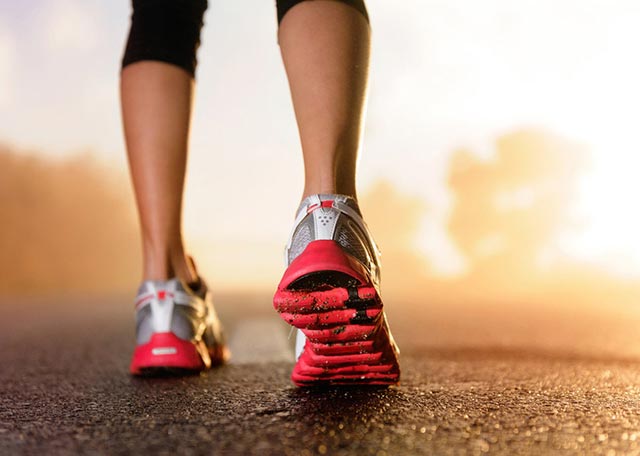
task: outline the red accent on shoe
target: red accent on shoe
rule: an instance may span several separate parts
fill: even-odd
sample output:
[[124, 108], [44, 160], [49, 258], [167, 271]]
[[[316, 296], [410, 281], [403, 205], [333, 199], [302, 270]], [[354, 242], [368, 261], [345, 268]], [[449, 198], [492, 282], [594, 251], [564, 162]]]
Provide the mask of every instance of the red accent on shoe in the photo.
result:
[[382, 309], [381, 305], [380, 307], [368, 308], [359, 316], [357, 309], [342, 309], [338, 310], [314, 313], [299, 313], [281, 312], [281, 317], [288, 323], [299, 328], [315, 329], [327, 326], [343, 325], [351, 323], [352, 320], [359, 317], [363, 319], [366, 317], [372, 321], [378, 316]]
[[329, 207], [327, 208], [333, 207], [334, 200], [325, 200], [325, 201], [321, 201], [320, 204], [315, 203], [307, 207], [307, 214], [309, 214], [315, 210], [321, 207]]
[[199, 371], [206, 369], [211, 366], [211, 359], [206, 346], [203, 341], [193, 342], [184, 340], [179, 338], [170, 332], [153, 334], [149, 342], [136, 347], [132, 359], [130, 366], [130, 372], [135, 375], [142, 374], [144, 369], [153, 368], [169, 368]]
[[[349, 299], [348, 291], [344, 288], [334, 288], [329, 290], [317, 291], [310, 291], [302, 293], [299, 291], [279, 290], [274, 299], [274, 306], [280, 312], [313, 313], [335, 309], [340, 309], [344, 308], [344, 302]], [[358, 297], [363, 300], [369, 300], [376, 298], [376, 292], [375, 287], [358, 287]]]
[[398, 384], [398, 375], [372, 372], [365, 374], [357, 374], [353, 375], [341, 374], [334, 375], [332, 374], [324, 376], [306, 375], [298, 372], [297, 364], [291, 376], [293, 382], [298, 386], [304, 386], [341, 385], [355, 385], [386, 386]]
[[[136, 310], [145, 304], [149, 301], [156, 297], [156, 294], [148, 294], [140, 297], [136, 299], [135, 306]], [[164, 291], [158, 291], [157, 294], [158, 299], [163, 299], [172, 298], [176, 295], [170, 292]]]
[[378, 327], [374, 341], [365, 349], [358, 353], [347, 355], [317, 355], [317, 344], [309, 337], [304, 351], [298, 360], [291, 376], [294, 383], [299, 386], [342, 385], [350, 384], [369, 385], [392, 385], [398, 383], [400, 372], [396, 353], [384, 324]]
[[353, 325], [341, 325], [331, 329], [302, 329], [305, 335], [314, 342], [322, 343], [326, 344], [340, 342], [346, 342], [356, 340], [365, 340], [371, 337], [376, 330], [376, 325]]
[[137, 308], [149, 299], [153, 298], [155, 296], [152, 294], [147, 294], [138, 298], [135, 303], [135, 307]]
[[[314, 353], [313, 346], [311, 349], [304, 352], [304, 363], [312, 367], [328, 368], [332, 367], [337, 368], [342, 365], [350, 365], [353, 367], [362, 364], [375, 364], [380, 362], [382, 357], [382, 352], [348, 354], [344, 355], [318, 355]], [[386, 366], [383, 370], [387, 370], [392, 366]]]
[[[361, 264], [343, 251], [335, 241], [320, 240], [311, 242], [300, 256], [289, 266], [274, 296], [274, 307], [286, 322], [302, 330], [307, 339], [304, 349], [293, 370], [291, 377], [294, 383], [299, 386], [342, 385], [347, 384], [372, 385], [393, 385], [398, 383], [400, 373], [396, 346], [389, 332], [380, 297]], [[357, 279], [361, 283], [348, 288], [338, 287], [324, 289], [328, 284], [317, 290], [295, 290], [288, 288], [296, 280], [312, 272], [339, 271]]]
[[330, 240], [317, 240], [309, 243], [305, 249], [288, 267], [278, 287], [279, 290], [283, 290], [296, 280], [308, 274], [323, 271], [335, 271], [344, 273], [353, 277], [359, 281], [361, 285], [365, 285], [369, 282], [368, 275], [364, 266], [352, 256], [344, 252], [340, 245], [336, 241]]
[[351, 342], [347, 342], [330, 344], [315, 343], [310, 347], [316, 355], [339, 355], [350, 354], [369, 353], [373, 351], [373, 341], [355, 341]]

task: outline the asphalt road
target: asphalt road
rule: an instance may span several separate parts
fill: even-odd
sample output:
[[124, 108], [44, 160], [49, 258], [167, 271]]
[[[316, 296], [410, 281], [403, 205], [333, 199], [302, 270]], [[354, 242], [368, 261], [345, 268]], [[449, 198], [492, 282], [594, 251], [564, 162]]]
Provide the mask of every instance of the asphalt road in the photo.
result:
[[288, 380], [290, 368], [288, 330], [270, 310], [268, 296], [226, 295], [217, 300], [235, 353], [231, 364], [199, 376], [142, 380], [130, 377], [126, 372], [134, 338], [129, 299], [106, 298], [89, 302], [67, 298], [0, 300], [0, 454], [105, 454], [338, 455], [501, 454], [640, 454], [640, 339], [634, 314], [590, 314], [577, 319], [571, 310], [560, 316], [552, 309], [505, 312], [505, 308], [434, 306], [419, 311], [405, 303], [389, 309], [391, 324], [402, 349], [402, 386], [386, 389], [347, 389], [307, 390], [295, 388]]

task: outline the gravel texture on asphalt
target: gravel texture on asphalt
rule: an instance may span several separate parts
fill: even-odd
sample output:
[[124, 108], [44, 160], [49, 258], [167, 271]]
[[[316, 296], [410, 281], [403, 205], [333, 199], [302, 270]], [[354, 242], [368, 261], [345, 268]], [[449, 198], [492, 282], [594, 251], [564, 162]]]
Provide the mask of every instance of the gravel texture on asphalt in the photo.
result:
[[[640, 454], [640, 362], [633, 357], [614, 357], [503, 347], [462, 348], [404, 343], [402, 357], [402, 385], [387, 389], [342, 388], [319, 390], [294, 388], [288, 378], [292, 362], [268, 360], [264, 363], [232, 364], [194, 377], [141, 379], [128, 376], [127, 369], [133, 337], [129, 313], [104, 311], [90, 313], [55, 311], [55, 307], [37, 306], [25, 312], [5, 302], [0, 312], [3, 329], [0, 339], [0, 454], [147, 454], [296, 455], [543, 454]], [[225, 314], [231, 330], [241, 324], [241, 317]]]

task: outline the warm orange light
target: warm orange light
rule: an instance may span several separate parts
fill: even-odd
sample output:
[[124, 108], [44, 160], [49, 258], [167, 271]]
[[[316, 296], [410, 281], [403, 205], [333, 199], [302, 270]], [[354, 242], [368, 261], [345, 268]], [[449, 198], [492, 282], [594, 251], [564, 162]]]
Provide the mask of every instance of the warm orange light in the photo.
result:
[[624, 153], [606, 150], [594, 150], [592, 167], [584, 176], [580, 185], [580, 191], [575, 211], [582, 224], [578, 232], [564, 240], [572, 253], [584, 259], [604, 267], [610, 272], [626, 277], [640, 276], [640, 211], [637, 206], [640, 196], [640, 180], [637, 173], [640, 168], [640, 155], [631, 149], [634, 140], [630, 140], [624, 149]]

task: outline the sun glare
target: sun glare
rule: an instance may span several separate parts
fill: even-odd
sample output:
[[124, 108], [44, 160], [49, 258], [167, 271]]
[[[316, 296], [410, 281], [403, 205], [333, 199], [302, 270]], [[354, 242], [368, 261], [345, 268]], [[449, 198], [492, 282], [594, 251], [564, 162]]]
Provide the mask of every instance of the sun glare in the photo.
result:
[[640, 180], [637, 175], [640, 168], [640, 155], [626, 151], [634, 148], [631, 142], [626, 142], [625, 152], [617, 153], [601, 149], [594, 151], [592, 167], [583, 177], [580, 184], [579, 195], [575, 211], [579, 224], [577, 234], [572, 234], [566, 243], [572, 253], [582, 259], [605, 267], [614, 274], [624, 276], [640, 276], [640, 213], [637, 200], [640, 195]]

